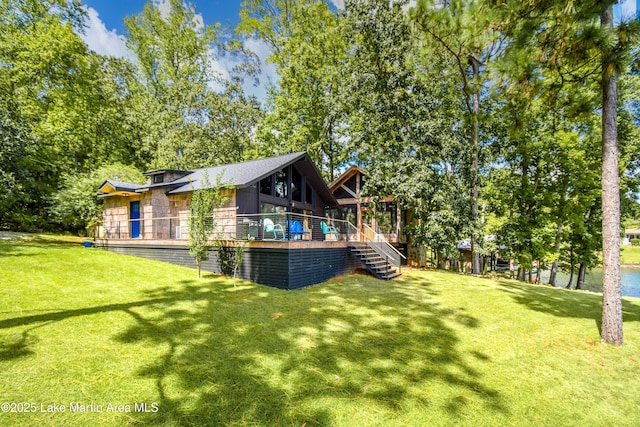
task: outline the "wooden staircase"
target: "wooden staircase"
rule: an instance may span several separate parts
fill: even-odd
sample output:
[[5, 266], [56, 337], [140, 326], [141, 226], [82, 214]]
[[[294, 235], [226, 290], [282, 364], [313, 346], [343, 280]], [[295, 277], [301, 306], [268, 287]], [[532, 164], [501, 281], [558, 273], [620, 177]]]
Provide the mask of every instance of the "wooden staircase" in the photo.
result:
[[349, 242], [349, 247], [352, 254], [361, 261], [362, 264], [373, 274], [378, 278], [382, 280], [390, 280], [401, 275], [399, 267], [388, 262], [366, 243], [362, 242]]

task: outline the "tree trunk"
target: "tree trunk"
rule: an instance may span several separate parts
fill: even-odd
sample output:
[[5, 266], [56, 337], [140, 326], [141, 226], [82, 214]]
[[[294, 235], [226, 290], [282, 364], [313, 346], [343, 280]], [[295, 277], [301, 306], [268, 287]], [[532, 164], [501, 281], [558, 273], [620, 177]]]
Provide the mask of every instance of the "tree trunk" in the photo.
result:
[[576, 288], [577, 289], [583, 289], [586, 273], [586, 264], [582, 263], [580, 263]]
[[[478, 228], [478, 180], [479, 136], [479, 121], [480, 99], [478, 90], [475, 87], [472, 94], [472, 151], [471, 178], [472, 218], [474, 229], [471, 239], [472, 274], [480, 274], [480, 269], [479, 254], [476, 249], [476, 235]], [[473, 80], [475, 84], [480, 71], [480, 64], [474, 58], [470, 58], [470, 62], [473, 72]]]
[[538, 284], [540, 283], [541, 268], [541, 264], [540, 260], [538, 260], [537, 265], [537, 269], [535, 283]]
[[515, 260], [512, 258], [510, 258], [509, 265], [510, 275], [509, 273], [509, 278], [512, 279], [516, 276], [514, 276], [515, 266]]
[[570, 274], [568, 282], [565, 288], [567, 289], [571, 289], [574, 275], [574, 268], [573, 263], [570, 268]]
[[[602, 214], [603, 261], [603, 285], [602, 342], [617, 345], [623, 345], [623, 328], [620, 265], [620, 206], [618, 160], [617, 121], [617, 77], [614, 65], [607, 56], [611, 55], [606, 44], [603, 48], [602, 95]], [[613, 8], [610, 4], [601, 11], [601, 26], [609, 31], [613, 30]]]
[[[554, 286], [556, 285], [556, 281], [558, 269], [558, 261], [556, 260], [552, 263], [549, 280], [548, 284]], [[560, 247], [561, 239], [560, 237], [562, 233], [563, 227], [562, 223], [558, 223], [557, 230], [555, 240], [555, 250], [556, 254], [560, 254]]]
[[570, 275], [568, 283], [566, 287], [566, 289], [571, 289], [571, 287], [574, 275], [574, 257], [573, 248], [571, 248], [570, 251]]
[[558, 268], [558, 262], [557, 260], [552, 263], [552, 264], [550, 272], [550, 275], [548, 283], [549, 285], [554, 286], [556, 285], [556, 281]]
[[436, 252], [437, 262], [437, 268], [443, 270], [445, 269], [445, 261], [441, 252], [439, 251]]

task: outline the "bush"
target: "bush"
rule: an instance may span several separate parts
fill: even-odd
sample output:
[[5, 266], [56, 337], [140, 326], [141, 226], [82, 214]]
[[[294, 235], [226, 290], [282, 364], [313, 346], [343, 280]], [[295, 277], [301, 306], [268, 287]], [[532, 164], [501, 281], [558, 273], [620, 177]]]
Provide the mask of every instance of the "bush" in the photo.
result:
[[631, 245], [636, 246], [640, 246], [640, 238], [632, 238], [634, 239], [630, 239], [630, 241]]

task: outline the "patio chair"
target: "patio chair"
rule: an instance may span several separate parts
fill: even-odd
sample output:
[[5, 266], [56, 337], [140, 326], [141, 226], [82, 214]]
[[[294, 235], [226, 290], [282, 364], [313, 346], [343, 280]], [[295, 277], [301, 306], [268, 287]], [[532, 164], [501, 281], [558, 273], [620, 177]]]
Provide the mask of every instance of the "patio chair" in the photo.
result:
[[320, 224], [322, 231], [325, 236], [325, 240], [338, 240], [338, 232], [334, 226], [328, 225], [325, 221], [321, 221]]
[[304, 238], [303, 236], [309, 234], [309, 231], [304, 230], [302, 225], [299, 221], [295, 220], [287, 220], [287, 224], [291, 240], [300, 240]]
[[281, 224], [275, 224], [270, 218], [265, 218], [263, 222], [265, 235], [268, 233], [273, 233], [273, 239], [263, 239], [266, 240], [278, 240], [278, 233], [282, 234], [280, 240], [285, 240], [285, 233], [283, 228]]

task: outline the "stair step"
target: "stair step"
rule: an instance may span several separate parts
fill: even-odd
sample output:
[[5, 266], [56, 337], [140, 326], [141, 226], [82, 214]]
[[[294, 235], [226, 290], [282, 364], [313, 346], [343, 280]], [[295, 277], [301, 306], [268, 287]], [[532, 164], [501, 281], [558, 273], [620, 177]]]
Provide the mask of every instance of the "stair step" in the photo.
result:
[[375, 251], [366, 244], [357, 242], [353, 242], [348, 245], [351, 251], [362, 263], [368, 270], [381, 280], [390, 280], [401, 275], [401, 273], [397, 271], [395, 267], [389, 263]]
[[380, 261], [366, 261], [366, 264], [371, 266], [374, 267], [387, 267], [389, 264], [382, 260], [378, 260]]
[[361, 253], [375, 253], [375, 251], [367, 247], [368, 248], [351, 248], [352, 252]]

